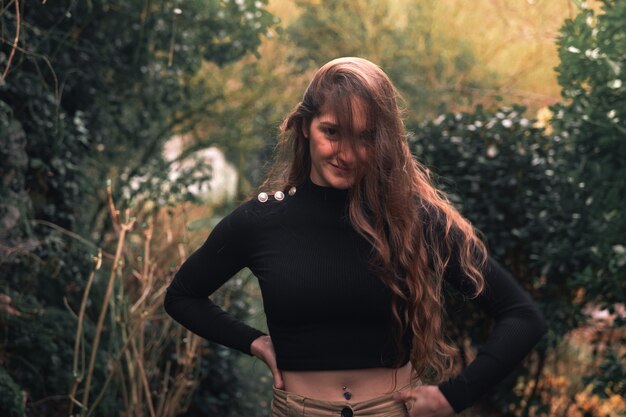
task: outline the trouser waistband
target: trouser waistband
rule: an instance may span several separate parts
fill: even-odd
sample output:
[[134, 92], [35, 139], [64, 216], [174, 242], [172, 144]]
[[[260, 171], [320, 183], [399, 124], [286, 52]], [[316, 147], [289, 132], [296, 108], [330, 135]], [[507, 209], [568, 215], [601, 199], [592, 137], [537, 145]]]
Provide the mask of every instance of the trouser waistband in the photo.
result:
[[[331, 416], [342, 417], [407, 417], [408, 413], [404, 403], [392, 400], [393, 392], [384, 395], [360, 402], [342, 401], [327, 401], [306, 397], [273, 387], [273, 396], [270, 417], [327, 417]], [[398, 391], [422, 384], [418, 381], [418, 383], [408, 384], [394, 391]]]

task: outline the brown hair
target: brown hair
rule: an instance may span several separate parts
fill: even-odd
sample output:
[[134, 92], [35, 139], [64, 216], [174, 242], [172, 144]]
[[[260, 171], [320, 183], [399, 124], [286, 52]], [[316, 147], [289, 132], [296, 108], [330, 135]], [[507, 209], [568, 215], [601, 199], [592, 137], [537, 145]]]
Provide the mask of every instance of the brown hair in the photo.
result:
[[[392, 292], [391, 306], [394, 319], [394, 335], [399, 361], [408, 354], [418, 378], [432, 374], [440, 381], [451, 373], [454, 348], [445, 341], [443, 331], [444, 301], [442, 292], [444, 271], [451, 260], [456, 261], [474, 287], [474, 295], [478, 295], [485, 288], [481, 270], [487, 258], [485, 247], [472, 226], [433, 185], [428, 170], [411, 155], [398, 103], [398, 94], [388, 77], [378, 66], [362, 58], [340, 58], [323, 65], [313, 77], [301, 101], [283, 122], [275, 161], [261, 189], [286, 189], [305, 181], [310, 174], [311, 164], [308, 142], [304, 136], [313, 118], [324, 112], [331, 112], [336, 117], [342, 140], [353, 146], [358, 142], [367, 146], [369, 157], [359, 167], [359, 176], [349, 191], [349, 217], [353, 226], [374, 248], [371, 266]], [[366, 135], [355, 135], [352, 121], [355, 102], [365, 114], [367, 122]], [[404, 352], [402, 340], [407, 333], [411, 339], [411, 352]]]

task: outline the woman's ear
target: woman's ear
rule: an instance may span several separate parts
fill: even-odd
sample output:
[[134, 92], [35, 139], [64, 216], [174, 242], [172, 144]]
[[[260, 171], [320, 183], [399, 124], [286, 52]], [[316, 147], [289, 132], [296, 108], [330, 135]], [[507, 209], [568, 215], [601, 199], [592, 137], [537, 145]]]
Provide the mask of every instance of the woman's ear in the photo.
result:
[[309, 136], [310, 128], [311, 124], [310, 122], [308, 123], [304, 122], [302, 125], [302, 133], [306, 140], [307, 138], [308, 140]]

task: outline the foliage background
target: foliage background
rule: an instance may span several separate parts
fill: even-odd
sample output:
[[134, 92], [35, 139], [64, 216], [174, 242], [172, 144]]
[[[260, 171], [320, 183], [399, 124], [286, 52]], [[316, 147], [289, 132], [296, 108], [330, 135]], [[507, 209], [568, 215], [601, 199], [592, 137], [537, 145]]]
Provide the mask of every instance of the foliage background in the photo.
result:
[[[491, 252], [514, 273], [543, 308], [551, 330], [524, 364], [495, 390], [468, 411], [466, 415], [618, 415], [625, 412], [624, 269], [626, 264], [625, 173], [626, 87], [623, 81], [626, 58], [626, 3], [619, 1], [490, 1], [467, 4], [459, 0], [344, 0], [254, 1], [247, 0], [32, 2], [2, 0], [0, 7], [0, 141], [0, 415], [170, 415], [209, 416], [266, 415], [272, 378], [260, 363], [194, 337], [169, 321], [161, 309], [162, 293], [178, 264], [203, 240], [213, 223], [259, 183], [281, 119], [297, 101], [317, 65], [340, 55], [360, 55], [380, 64], [405, 97], [406, 123], [415, 155], [423, 161], [460, 210], [484, 233]], [[218, 205], [199, 202], [189, 185], [206, 184], [217, 175], [195, 152], [210, 146], [218, 146], [239, 171], [237, 200]], [[244, 271], [214, 297], [241, 318], [263, 328], [264, 320], [255, 279]], [[461, 349], [460, 366], [468, 361], [490, 326], [482, 315], [452, 297], [449, 313], [459, 325], [448, 330]], [[180, 141], [180, 153], [172, 159], [164, 156], [163, 145], [174, 136]]]

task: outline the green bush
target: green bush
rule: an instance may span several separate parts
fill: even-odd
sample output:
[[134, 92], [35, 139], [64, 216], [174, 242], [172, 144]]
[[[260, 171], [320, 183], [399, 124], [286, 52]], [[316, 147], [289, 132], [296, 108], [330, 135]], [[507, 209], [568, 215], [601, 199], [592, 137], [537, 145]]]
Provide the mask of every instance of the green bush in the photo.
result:
[[[415, 133], [411, 140], [415, 154], [434, 171], [439, 183], [465, 215], [484, 233], [491, 252], [512, 271], [541, 305], [548, 321], [549, 333], [538, 348], [539, 365], [532, 380], [538, 381], [545, 356], [570, 330], [586, 324], [588, 317], [585, 308], [606, 308], [613, 314], [618, 304], [626, 304], [626, 252], [624, 240], [626, 233], [626, 215], [622, 207], [626, 194], [626, 141], [626, 87], [622, 81], [626, 60], [626, 2], [605, 0], [599, 15], [584, 7], [574, 19], [566, 21], [562, 28], [558, 43], [561, 62], [557, 69], [564, 101], [552, 107], [553, 117], [546, 130], [533, 127], [535, 122], [524, 116], [524, 109], [519, 107], [487, 111], [478, 107], [474, 113], [443, 114], [433, 121], [408, 126]], [[624, 354], [620, 347], [626, 340], [618, 334], [606, 347], [600, 340], [592, 340], [598, 347], [594, 353], [602, 363], [601, 369], [595, 369], [583, 379], [595, 386], [595, 391], [605, 397], [623, 392]], [[539, 405], [538, 397], [521, 400], [513, 394], [514, 377], [505, 382], [495, 403], [501, 412], [514, 410], [527, 416], [530, 404]], [[452, 332], [459, 340], [466, 336], [478, 340], [487, 333], [479, 315], [472, 313]], [[612, 327], [624, 326], [624, 317], [617, 315]], [[458, 302], [450, 307], [458, 308]]]
[[[618, 305], [626, 305], [626, 215], [623, 206], [626, 196], [626, 140], [626, 11], [626, 2], [613, 0], [603, 0], [601, 11], [597, 13], [590, 9], [582, 9], [578, 15], [563, 26], [558, 42], [560, 62], [557, 70], [564, 101], [552, 109], [555, 114], [553, 124], [557, 133], [571, 132], [570, 150], [564, 158], [569, 168], [568, 174], [581, 186], [573, 193], [564, 196], [568, 205], [574, 206], [581, 217], [584, 229], [574, 247], [585, 264], [572, 274], [571, 285], [584, 288], [584, 300], [599, 309], [604, 308], [614, 314]], [[604, 398], [614, 395], [624, 395], [624, 377], [626, 373], [626, 353], [623, 349], [626, 336], [608, 329], [607, 334], [617, 336], [603, 340], [602, 331], [592, 343], [599, 345], [593, 355], [602, 362], [600, 367], [585, 375], [584, 380], [594, 386], [594, 392]], [[612, 329], [623, 327], [626, 323], [624, 316], [617, 313]]]
[[3, 367], [0, 367], [0, 414], [7, 417], [20, 417], [24, 416], [24, 399], [19, 387], [13, 380]]
[[[122, 209], [128, 206], [131, 195], [153, 198], [159, 205], [191, 197], [185, 186], [196, 179], [190, 173], [171, 185], [167, 177], [168, 163], [162, 158], [162, 144], [174, 135], [190, 132], [204, 116], [218, 106], [224, 92], [196, 75], [207, 62], [222, 65], [256, 51], [266, 30], [276, 22], [265, 9], [266, 1], [166, 0], [160, 2], [95, 0], [87, 2], [68, 1], [21, 3], [21, 22], [17, 17], [13, 2], [0, 11], [0, 36], [12, 40], [20, 23], [20, 42], [0, 90], [0, 217], [0, 286], [22, 307], [26, 302], [29, 314], [1, 321], [0, 330], [5, 336], [0, 345], [9, 374], [28, 395], [27, 411], [40, 415], [64, 415], [68, 407], [56, 408], [56, 397], [68, 394], [76, 321], [63, 302], [76, 310], [92, 267], [92, 257], [99, 247], [108, 249], [112, 229], [105, 190], [108, 178], [112, 182], [115, 200]], [[120, 405], [109, 396], [99, 405], [98, 415], [111, 415]], [[97, 358], [94, 391], [103, 385], [105, 357]], [[12, 42], [0, 43], [0, 68], [7, 68]], [[87, 309], [87, 329], [102, 307], [93, 302]], [[96, 279], [92, 293], [93, 299], [102, 300], [103, 279]], [[127, 186], [130, 178], [147, 178], [137, 190]], [[31, 403], [38, 404], [36, 410], [28, 408]]]
[[623, 162], [626, 158], [626, 84], [625, 80], [626, 62], [626, 5], [623, 1], [604, 0], [601, 13], [596, 15], [591, 9], [583, 9], [577, 17], [563, 25], [558, 43], [561, 62], [557, 68], [559, 82], [563, 87], [564, 102], [553, 108], [555, 131], [559, 133], [570, 132], [570, 152], [563, 156], [570, 169], [569, 175], [582, 185], [576, 193], [568, 196], [568, 203], [576, 207], [586, 223], [585, 233], [580, 234], [580, 248], [584, 248], [585, 266], [578, 271], [576, 279], [584, 284], [586, 299], [607, 307], [619, 302], [626, 303], [626, 254], [624, 237], [626, 233], [626, 214], [623, 209], [623, 203], [626, 196], [626, 166]]
[[[554, 303], [562, 303], [567, 296], [558, 283], [545, 277], [546, 266], [555, 260], [546, 258], [542, 249], [548, 234], [556, 234], [555, 217], [560, 215], [552, 209], [558, 205], [562, 190], [559, 177], [555, 171], [562, 141], [545, 135], [543, 129], [534, 127], [535, 121], [525, 116], [523, 106], [489, 111], [479, 106], [473, 113], [445, 113], [434, 120], [415, 125], [409, 125], [411, 146], [416, 157], [430, 169], [435, 181], [455, 205], [483, 234], [490, 253], [516, 277], [537, 301], [546, 315], [550, 332], [538, 349], [540, 356], [544, 355], [547, 341], [553, 343], [576, 324], [574, 318], [581, 313], [566, 303], [553, 310]], [[448, 304], [449, 334], [463, 347], [463, 340], [468, 338], [479, 344], [486, 339], [490, 325], [482, 313], [452, 293]], [[513, 390], [519, 376], [528, 376], [530, 363], [528, 361], [499, 386], [496, 398], [484, 398], [480, 405], [484, 413], [496, 404], [500, 413], [509, 411], [509, 404], [521, 404]]]

